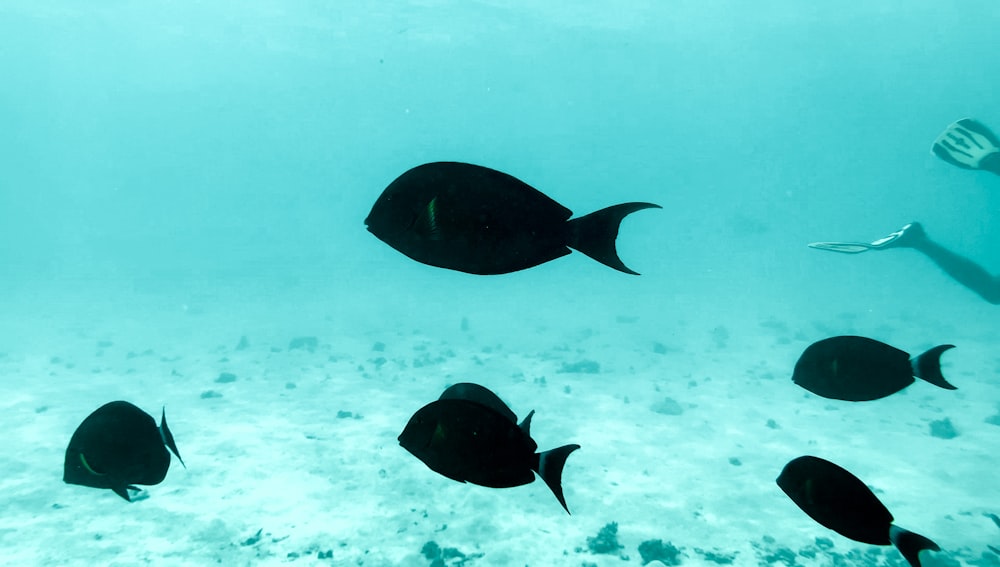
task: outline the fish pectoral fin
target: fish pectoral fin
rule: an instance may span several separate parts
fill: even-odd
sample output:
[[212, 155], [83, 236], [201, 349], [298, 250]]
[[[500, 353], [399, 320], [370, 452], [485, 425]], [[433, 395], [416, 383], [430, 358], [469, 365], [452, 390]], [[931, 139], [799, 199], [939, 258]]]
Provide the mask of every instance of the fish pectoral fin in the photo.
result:
[[806, 503], [810, 505], [816, 505], [815, 501], [813, 497], [814, 493], [813, 478], [807, 478], [802, 486], [802, 495]]
[[79, 454], [79, 459], [82, 465], [87, 472], [92, 475], [97, 476], [106, 476], [106, 473], [101, 473], [93, 469], [88, 462], [84, 454], [81, 451]]
[[442, 235], [438, 225], [437, 196], [435, 196], [420, 213], [415, 220], [413, 227], [417, 233], [427, 237], [432, 240], [442, 240]]
[[427, 444], [427, 448], [434, 447], [440, 445], [446, 441], [447, 437], [447, 433], [445, 429], [440, 422], [437, 423], [433, 433], [429, 439]]

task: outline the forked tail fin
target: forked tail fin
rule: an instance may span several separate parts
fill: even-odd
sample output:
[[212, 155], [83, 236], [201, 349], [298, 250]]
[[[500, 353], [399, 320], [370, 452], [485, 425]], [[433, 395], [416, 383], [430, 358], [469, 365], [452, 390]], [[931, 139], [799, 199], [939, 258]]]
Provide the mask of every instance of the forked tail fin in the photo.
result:
[[914, 375], [932, 384], [945, 389], [952, 390], [958, 389], [946, 381], [942, 373], [940, 366], [940, 358], [942, 353], [954, 347], [954, 345], [939, 345], [911, 359], [911, 364]]
[[569, 455], [574, 451], [580, 448], [580, 445], [574, 444], [570, 444], [538, 454], [537, 468], [534, 469], [542, 478], [554, 494], [565, 510], [569, 513], [568, 508], [563, 495], [561, 484], [561, 476], [566, 461]]
[[940, 547], [928, 538], [906, 530], [895, 525], [890, 525], [890, 539], [895, 547], [896, 547], [912, 567], [922, 567], [919, 558], [919, 553], [923, 550], [940, 551]]
[[639, 202], [631, 202], [608, 207], [569, 221], [570, 234], [568, 245], [605, 265], [625, 273], [635, 275], [639, 274], [625, 266], [618, 256], [615, 244], [621, 222], [627, 215], [640, 210], [652, 208], [663, 208], [655, 204]]

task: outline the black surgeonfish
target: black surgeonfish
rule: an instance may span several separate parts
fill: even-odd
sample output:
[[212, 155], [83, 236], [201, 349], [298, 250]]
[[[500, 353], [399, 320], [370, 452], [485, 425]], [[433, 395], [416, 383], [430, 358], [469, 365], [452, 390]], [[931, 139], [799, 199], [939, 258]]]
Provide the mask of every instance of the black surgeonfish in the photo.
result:
[[161, 425], [157, 427], [154, 418], [133, 404], [123, 401], [115, 401], [103, 405], [88, 416], [75, 431], [66, 450], [64, 466], [64, 482], [89, 487], [110, 489], [127, 501], [131, 501], [128, 490], [139, 491], [133, 484], [158, 485], [165, 477], [171, 461], [167, 446], [184, 465], [165, 419], [165, 410], [161, 417]]
[[481, 166], [454, 162], [436, 162], [414, 167], [394, 180], [379, 197], [365, 221], [368, 230], [385, 243], [414, 260], [429, 265], [480, 275], [504, 274], [533, 267], [568, 254], [573, 248], [610, 267], [626, 273], [637, 275], [619, 259], [615, 245], [621, 220], [637, 210], [662, 207], [651, 203], [633, 202], [615, 205], [570, 221], [571, 211], [527, 184], [507, 174]]
[[808, 515], [818, 523], [852, 540], [873, 545], [894, 545], [913, 567], [920, 567], [919, 552], [926, 549], [940, 551], [939, 546], [927, 538], [894, 525], [892, 515], [867, 486], [850, 472], [831, 462], [814, 456], [803, 456], [792, 460], [784, 468], [776, 481], [779, 487]]
[[534, 481], [536, 472], [544, 480], [565, 510], [569, 513], [561, 488], [561, 476], [567, 457], [581, 446], [572, 444], [539, 453], [529, 430], [533, 411], [518, 425], [515, 415], [497, 395], [482, 386], [470, 383], [460, 383], [448, 388], [438, 400], [423, 407], [414, 414], [398, 438], [401, 446], [422, 461], [432, 470], [450, 479], [495, 488], [505, 488], [525, 485]]
[[[994, 514], [988, 513], [984, 514], [989, 518], [1000, 528], [1000, 517]], [[998, 555], [1000, 555], [1000, 548], [989, 545], [987, 547], [992, 551]]]
[[908, 353], [881, 342], [868, 338], [856, 336], [838, 336], [819, 341], [807, 347], [795, 365], [792, 379], [796, 384], [822, 397], [848, 401], [867, 401], [882, 398], [898, 392], [913, 383], [915, 376], [944, 389], [953, 390], [957, 388], [946, 381], [941, 372], [940, 361], [941, 354], [955, 345], [939, 345], [912, 359]]

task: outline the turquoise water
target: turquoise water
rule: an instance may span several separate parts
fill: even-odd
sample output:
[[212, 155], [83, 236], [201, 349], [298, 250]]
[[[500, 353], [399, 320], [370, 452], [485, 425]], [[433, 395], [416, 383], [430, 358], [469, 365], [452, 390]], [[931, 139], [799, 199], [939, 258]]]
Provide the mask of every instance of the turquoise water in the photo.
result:
[[[310, 500], [342, 522], [332, 564], [427, 564], [417, 552], [427, 539], [484, 555], [468, 564], [622, 564], [622, 559], [573, 551], [609, 521], [689, 548], [689, 564], [710, 561], [693, 547], [739, 550], [744, 565], [767, 564], [760, 537], [836, 538], [838, 549], [853, 546], [790, 507], [750, 522], [746, 517], [787, 504], [772, 482], [787, 458], [828, 448], [919, 521], [900, 521], [952, 550], [951, 562], [994, 561], [1000, 534], [982, 514], [1000, 509], [993, 467], [1000, 428], [986, 421], [998, 405], [997, 309], [952, 281], [912, 250], [839, 256], [807, 249], [816, 240], [872, 240], [916, 219], [937, 239], [995, 272], [1000, 269], [1000, 178], [953, 168], [928, 153], [936, 134], [955, 119], [972, 115], [1000, 130], [994, 58], [1000, 9], [992, 2], [881, 1], [860, 3], [773, 1], [764, 2], [308, 2], [6, 3], [0, 6], [0, 363], [5, 385], [8, 475], [0, 490], [19, 503], [0, 529], [0, 542], [21, 547], [24, 564], [87, 562], [181, 564], [327, 561], [301, 542], [254, 555], [238, 543], [262, 526], [295, 540], [297, 519], [318, 513], [290, 509], [270, 526], [243, 520], [256, 506], [248, 500], [204, 500], [215, 473], [255, 494], [269, 475], [209, 455], [262, 436], [251, 425], [268, 422], [277, 432], [322, 426], [340, 408], [364, 414], [351, 440], [359, 463], [386, 459], [392, 486], [333, 486]], [[514, 275], [477, 277], [416, 264], [370, 235], [361, 223], [385, 185], [413, 165], [440, 160], [467, 161], [502, 170], [532, 185], [580, 215], [623, 201], [651, 201], [665, 208], [629, 216], [617, 241], [621, 257], [640, 277], [614, 272], [578, 253]], [[453, 520], [474, 506], [440, 497], [428, 525], [452, 522], [454, 542], [437, 532], [397, 531], [420, 520], [392, 515], [426, 505], [395, 491], [411, 482], [465, 496], [470, 486], [446, 486], [394, 444], [407, 415], [458, 379], [488, 383], [522, 416], [536, 404], [539, 445], [582, 444], [563, 478], [572, 517], [565, 519], [540, 482], [515, 502], [477, 488], [478, 514], [497, 506], [538, 532], [472, 519], [467, 530]], [[945, 373], [960, 389], [957, 396], [928, 386], [848, 420], [840, 444], [818, 398], [804, 399], [787, 378], [798, 353], [813, 340], [847, 332], [872, 336], [914, 353], [936, 344], [955, 343]], [[99, 405], [123, 397], [153, 413], [164, 403], [189, 470], [174, 468], [150, 500], [127, 507], [112, 494], [61, 485], [58, 467], [72, 427]], [[648, 493], [621, 495], [637, 465], [598, 440], [600, 431], [659, 428], [662, 415], [636, 406], [706, 375], [715, 377], [670, 439], [635, 443], [636, 460], [672, 455]], [[167, 541], [128, 543], [109, 526], [95, 548], [85, 517], [124, 514], [140, 534], [154, 533], [162, 521], [176, 526]], [[302, 471], [332, 460], [322, 448], [305, 456], [278, 442], [253, 455], [271, 471], [288, 458]], [[778, 443], [767, 429], [731, 440], [757, 414], [802, 423]], [[654, 526], [684, 524], [702, 492], [728, 495], [698, 513], [714, 520], [676, 536]], [[382, 341], [406, 363], [375, 378], [372, 343]], [[947, 415], [963, 433], [949, 446], [926, 434], [927, 423]], [[580, 359], [600, 359], [602, 376], [568, 376], [554, 370]], [[297, 336], [318, 336], [324, 346], [313, 359], [286, 347]], [[725, 479], [726, 459], [740, 454], [754, 472], [737, 483]], [[412, 365], [427, 350], [453, 353], [451, 365]], [[244, 390], [226, 391], [212, 380], [235, 366]], [[383, 520], [336, 505], [368, 499]], [[493, 547], [506, 538], [535, 546], [504, 556]], [[682, 442], [688, 483], [670, 484]], [[237, 406], [208, 406], [210, 388]], [[138, 506], [160, 511], [145, 523], [135, 517]], [[338, 471], [320, 468], [313, 480], [338, 478]], [[549, 397], [529, 388], [547, 377]], [[235, 352], [241, 335], [257, 350]], [[88, 512], [57, 515], [54, 504]], [[397, 535], [378, 534], [381, 520]]]

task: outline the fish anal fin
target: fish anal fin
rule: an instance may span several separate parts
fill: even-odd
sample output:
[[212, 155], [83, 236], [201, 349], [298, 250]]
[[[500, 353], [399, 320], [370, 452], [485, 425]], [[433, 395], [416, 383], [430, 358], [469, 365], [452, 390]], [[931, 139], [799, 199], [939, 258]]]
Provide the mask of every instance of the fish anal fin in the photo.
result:
[[133, 502], [129, 494], [129, 488], [138, 490], [134, 487], [123, 484], [117, 484], [111, 486], [111, 490], [124, 499], [129, 502]]

